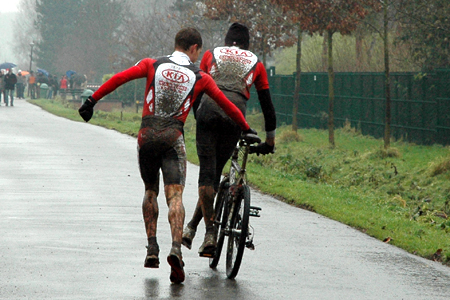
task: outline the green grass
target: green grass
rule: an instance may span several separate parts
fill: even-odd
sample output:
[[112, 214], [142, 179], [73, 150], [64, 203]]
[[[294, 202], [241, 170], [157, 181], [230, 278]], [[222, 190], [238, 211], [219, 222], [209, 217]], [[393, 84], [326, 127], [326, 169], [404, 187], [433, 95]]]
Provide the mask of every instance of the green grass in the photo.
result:
[[[450, 212], [450, 148], [437, 145], [433, 146], [423, 146], [411, 144], [401, 141], [392, 141], [389, 152], [383, 150], [381, 140], [361, 135], [354, 129], [347, 126], [336, 130], [336, 148], [329, 148], [327, 131], [311, 129], [307, 130], [298, 130], [297, 134], [292, 132], [289, 127], [284, 126], [277, 129], [276, 154], [267, 156], [252, 156], [248, 170], [248, 178], [253, 186], [290, 204], [310, 210], [358, 229], [367, 234], [381, 240], [391, 237], [390, 243], [423, 257], [431, 259], [438, 249], [443, 249], [440, 259], [445, 264], [450, 264], [450, 220], [447, 216]], [[96, 111], [91, 123], [136, 136], [140, 123], [140, 115], [130, 111], [108, 113]], [[48, 100], [36, 100], [31, 102], [55, 114], [74, 120], [82, 121], [76, 110], [67, 103]], [[188, 158], [192, 163], [198, 163], [195, 146], [195, 121], [191, 115], [185, 124], [185, 135]], [[247, 118], [252, 127], [261, 130], [262, 115], [249, 115]]]

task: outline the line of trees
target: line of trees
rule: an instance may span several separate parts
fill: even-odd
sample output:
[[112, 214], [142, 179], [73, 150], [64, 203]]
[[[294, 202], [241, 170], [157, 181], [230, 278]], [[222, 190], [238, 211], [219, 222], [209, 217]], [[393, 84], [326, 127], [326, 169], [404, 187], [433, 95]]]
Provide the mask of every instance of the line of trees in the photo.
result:
[[[404, 57], [424, 72], [437, 68], [450, 68], [450, 6], [447, 0], [230, 0], [73, 0], [69, 1], [49, 0], [21, 0], [20, 11], [15, 33], [18, 52], [25, 62], [29, 58], [30, 42], [34, 43], [34, 60], [38, 66], [56, 74], [72, 69], [87, 75], [90, 81], [99, 81], [103, 74], [116, 72], [148, 56], [155, 57], [172, 52], [174, 35], [183, 26], [195, 26], [203, 33], [205, 49], [223, 44], [224, 35], [230, 23], [237, 21], [249, 26], [251, 33], [251, 50], [258, 54], [265, 65], [276, 49], [296, 47], [296, 69], [297, 77], [295, 97], [297, 97], [301, 88], [299, 80], [301, 71], [302, 43], [306, 35], [323, 37], [322, 57], [329, 74], [329, 144], [334, 148], [334, 98], [333, 37], [337, 34], [354, 36], [356, 56], [354, 64], [359, 67], [362, 63], [362, 46], [364, 38], [378, 34], [383, 44], [386, 81], [386, 116], [385, 147], [389, 148], [390, 134], [390, 80], [391, 48], [401, 43]], [[296, 98], [293, 109], [293, 116], [297, 116], [298, 102]], [[294, 119], [292, 129], [297, 131], [297, 123]]]
[[[449, 19], [450, 6], [446, 0], [338, 0], [331, 1], [323, 0], [272, 0], [250, 1], [228, 0], [206, 0], [209, 11], [205, 16], [231, 20], [251, 20], [252, 28], [259, 33], [272, 26], [271, 32], [277, 32], [272, 28], [283, 27], [291, 29], [283, 31], [288, 35], [292, 33], [292, 28], [297, 28], [296, 81], [295, 85], [292, 130], [297, 131], [297, 123], [298, 99], [300, 90], [301, 58], [301, 41], [304, 34], [312, 35], [317, 34], [323, 36], [324, 42], [323, 52], [327, 58], [326, 62], [329, 78], [329, 105], [328, 118], [329, 142], [331, 147], [335, 147], [334, 130], [334, 80], [333, 57], [333, 35], [337, 33], [344, 35], [356, 35], [356, 64], [360, 64], [361, 56], [361, 40], [364, 35], [364, 29], [379, 34], [383, 42], [385, 79], [385, 92], [386, 102], [384, 147], [389, 149], [390, 143], [391, 104], [390, 93], [390, 34], [394, 33], [396, 37], [395, 42], [406, 45], [410, 59], [419, 65], [424, 71], [439, 67], [449, 67], [449, 28], [450, 24]], [[291, 40], [287, 39], [287, 43], [283, 45], [285, 36], [279, 34], [276, 45], [287, 46]], [[263, 56], [270, 47], [268, 42], [263, 41], [267, 48], [259, 48]], [[270, 8], [270, 18], [259, 9]]]
[[103, 75], [117, 71], [146, 56], [153, 55], [162, 55], [161, 51], [168, 47], [173, 48], [173, 36], [169, 43], [168, 36], [176, 30], [173, 23], [167, 14], [170, 1], [154, 0], [73, 0], [69, 1], [51, 0], [20, 0], [19, 11], [15, 26], [16, 48], [25, 65], [30, 59], [30, 44], [33, 43], [33, 66], [44, 69], [54, 74], [63, 74], [68, 70], [73, 70], [86, 75], [92, 80], [100, 81]]

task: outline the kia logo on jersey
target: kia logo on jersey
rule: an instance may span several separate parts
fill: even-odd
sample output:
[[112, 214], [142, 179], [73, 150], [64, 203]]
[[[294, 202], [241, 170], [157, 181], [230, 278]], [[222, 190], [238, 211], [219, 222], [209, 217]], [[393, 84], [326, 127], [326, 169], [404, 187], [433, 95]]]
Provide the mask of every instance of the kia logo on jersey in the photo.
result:
[[238, 49], [222, 48], [220, 51], [222, 54], [238, 56], [243, 57], [252, 57], [253, 55], [252, 53], [247, 51]]
[[167, 69], [162, 71], [162, 76], [168, 80], [177, 83], [185, 83], [189, 81], [189, 77], [185, 73], [175, 70], [171, 69]]

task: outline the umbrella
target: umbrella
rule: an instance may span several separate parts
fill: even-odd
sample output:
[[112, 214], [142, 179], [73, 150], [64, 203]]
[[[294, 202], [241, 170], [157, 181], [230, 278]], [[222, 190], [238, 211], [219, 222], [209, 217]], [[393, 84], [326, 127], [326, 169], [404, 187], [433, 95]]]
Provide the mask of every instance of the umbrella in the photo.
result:
[[66, 75], [69, 79], [73, 74], [76, 74], [76, 72], [72, 70], [68, 70], [67, 72], [66, 70]]
[[48, 71], [47, 71], [43, 69], [39, 69], [38, 67], [37, 72], [40, 73], [38, 72], [43, 73], [47, 78], [49, 74]]
[[16, 64], [8, 62], [3, 62], [5, 63], [0, 64], [0, 69], [10, 69], [17, 66], [16, 65]]
[[20, 72], [22, 76], [25, 76], [29, 74], [29, 72], [27, 71], [20, 71], [19, 74]]

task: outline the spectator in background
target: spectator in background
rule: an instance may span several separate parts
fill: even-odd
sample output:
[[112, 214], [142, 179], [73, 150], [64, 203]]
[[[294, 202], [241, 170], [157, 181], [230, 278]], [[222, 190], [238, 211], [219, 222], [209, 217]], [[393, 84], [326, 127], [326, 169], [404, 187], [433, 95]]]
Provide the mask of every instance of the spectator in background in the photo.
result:
[[85, 89], [86, 85], [87, 79], [86, 75], [76, 74], [72, 74], [70, 77], [70, 83], [71, 81], [70, 88], [75, 89]]
[[59, 87], [59, 83], [56, 75], [53, 75], [52, 80], [53, 97], [54, 98], [55, 98], [58, 92]]
[[81, 85], [82, 90], [83, 89], [86, 89], [87, 87], [87, 80], [88, 80], [86, 75], [83, 75], [84, 79], [84, 80]]
[[26, 82], [26, 77], [22, 75], [21, 71], [19, 70], [17, 78], [16, 90], [17, 92], [16, 94], [18, 99], [24, 99], [24, 90]]
[[54, 82], [53, 75], [49, 74], [48, 79], [48, 91], [46, 97], [46, 99], [51, 99], [53, 98], [54, 88]]
[[36, 99], [36, 78], [33, 71], [30, 71], [30, 75], [28, 79], [28, 93], [31, 99]]
[[68, 82], [69, 84], [69, 88], [72, 89], [74, 88], [74, 74], [70, 75]]
[[8, 95], [10, 99], [9, 106], [13, 106], [15, 86], [17, 82], [17, 78], [15, 74], [12, 71], [12, 69], [9, 69], [7, 74], [4, 76], [5, 88], [4, 93], [4, 97], [5, 105], [8, 106]]
[[59, 89], [60, 89], [62, 93], [62, 97], [65, 98], [66, 94], [66, 90], [68, 87], [68, 83], [66, 75], [63, 75], [61, 79]]
[[[1, 98], [3, 94], [4, 88], [4, 77], [3, 70], [0, 70], [0, 106], [1, 104]], [[5, 103], [5, 100], [4, 101]]]

